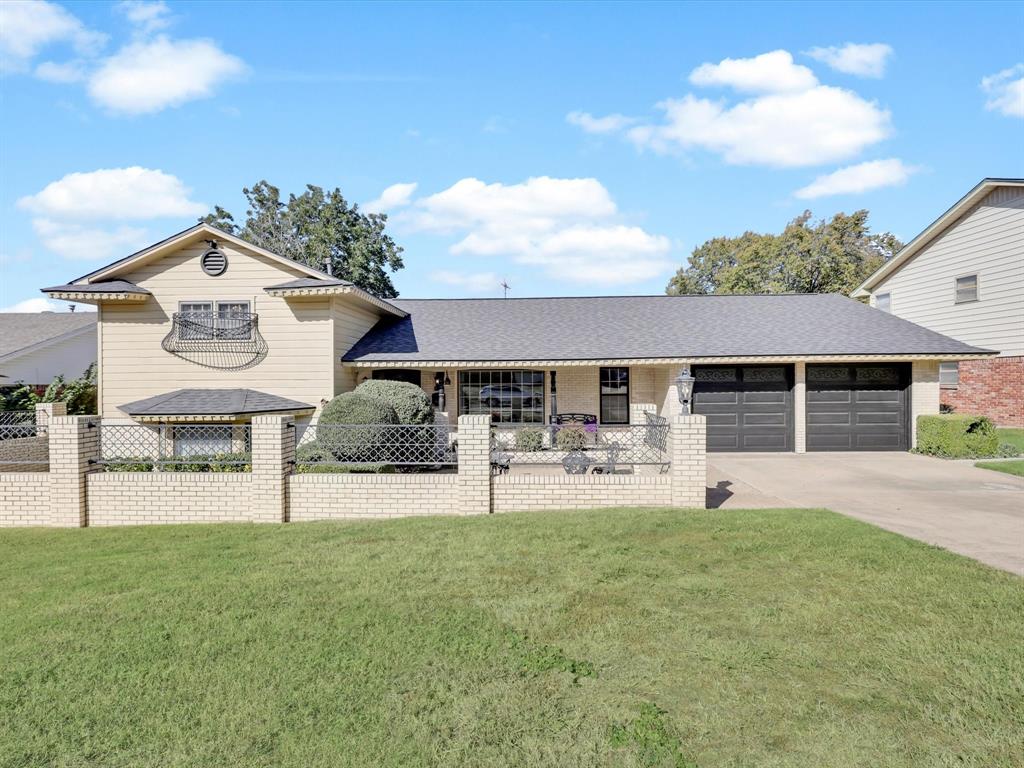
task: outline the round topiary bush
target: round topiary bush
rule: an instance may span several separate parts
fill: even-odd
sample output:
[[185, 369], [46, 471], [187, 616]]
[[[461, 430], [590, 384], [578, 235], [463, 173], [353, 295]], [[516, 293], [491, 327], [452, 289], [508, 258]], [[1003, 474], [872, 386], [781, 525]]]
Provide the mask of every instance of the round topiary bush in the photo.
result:
[[383, 380], [368, 380], [358, 386], [354, 393], [384, 402], [395, 410], [400, 424], [434, 424], [434, 410], [429, 395], [416, 385], [406, 382]]
[[[388, 427], [399, 422], [394, 408], [382, 401], [353, 391], [335, 397], [324, 408], [318, 422], [316, 438], [322, 449], [328, 451], [342, 462], [380, 462], [382, 458], [382, 447], [388, 443]], [[343, 428], [339, 425], [359, 425], [355, 427]]]
[[556, 436], [556, 445], [559, 450], [568, 451], [578, 451], [583, 450], [586, 446], [586, 434], [581, 430], [573, 428], [564, 428], [559, 430]]
[[516, 451], [533, 452], [542, 450], [543, 446], [543, 430], [535, 428], [524, 428], [516, 431], [515, 442]]

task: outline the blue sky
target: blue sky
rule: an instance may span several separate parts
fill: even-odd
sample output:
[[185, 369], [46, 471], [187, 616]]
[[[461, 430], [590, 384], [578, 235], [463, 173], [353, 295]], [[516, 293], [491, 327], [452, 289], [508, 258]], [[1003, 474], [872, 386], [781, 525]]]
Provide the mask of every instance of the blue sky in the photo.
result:
[[0, 307], [42, 308], [38, 287], [62, 283], [188, 226], [213, 203], [243, 215], [241, 188], [265, 178], [289, 193], [308, 183], [340, 188], [350, 200], [387, 211], [407, 265], [394, 279], [403, 297], [494, 295], [506, 278], [514, 296], [662, 293], [670, 275], [704, 239], [748, 230], [777, 231], [807, 207], [819, 216], [868, 207], [874, 227], [909, 239], [985, 176], [1024, 176], [1024, 4], [560, 4], [84, 3], [6, 2], [0, 10]]

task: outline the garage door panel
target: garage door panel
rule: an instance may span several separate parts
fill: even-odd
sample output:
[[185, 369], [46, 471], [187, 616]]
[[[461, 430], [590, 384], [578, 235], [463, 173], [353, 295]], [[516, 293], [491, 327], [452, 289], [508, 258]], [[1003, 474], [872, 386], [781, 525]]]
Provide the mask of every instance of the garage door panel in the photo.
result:
[[694, 366], [695, 383], [693, 401], [693, 411], [707, 418], [707, 446], [709, 451], [792, 451], [793, 437], [792, 366]]
[[848, 411], [839, 411], [833, 412], [807, 413], [807, 425], [839, 425], [848, 426], [850, 423], [850, 415]]
[[807, 450], [905, 450], [909, 447], [907, 420], [908, 404], [909, 368], [907, 364], [870, 365], [807, 365]]
[[823, 403], [835, 403], [848, 404], [851, 400], [851, 394], [849, 391], [839, 390], [815, 391], [810, 390], [806, 393], [808, 402]]
[[748, 391], [742, 393], [743, 400], [744, 404], [751, 405], [785, 405], [789, 392], [752, 392]]

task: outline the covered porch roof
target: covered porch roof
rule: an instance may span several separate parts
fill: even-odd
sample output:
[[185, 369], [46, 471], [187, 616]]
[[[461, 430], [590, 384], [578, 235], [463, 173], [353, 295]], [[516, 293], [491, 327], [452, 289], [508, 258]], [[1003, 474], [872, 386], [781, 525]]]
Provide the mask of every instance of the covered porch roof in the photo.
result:
[[315, 407], [305, 403], [250, 389], [235, 388], [231, 389], [180, 389], [122, 405], [118, 408], [131, 416], [143, 421], [189, 420], [194, 421], [223, 421], [264, 414], [288, 414], [305, 415], [313, 412]]

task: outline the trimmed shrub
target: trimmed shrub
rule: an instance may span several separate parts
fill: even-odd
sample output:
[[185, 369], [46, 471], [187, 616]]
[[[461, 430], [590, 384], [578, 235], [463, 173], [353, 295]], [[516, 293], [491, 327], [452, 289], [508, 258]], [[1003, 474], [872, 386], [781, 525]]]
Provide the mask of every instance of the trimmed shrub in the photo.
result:
[[534, 428], [525, 428], [517, 431], [515, 435], [515, 444], [516, 450], [527, 452], [533, 452], [542, 450], [543, 446], [543, 430]]
[[368, 380], [359, 385], [355, 390], [356, 394], [382, 401], [394, 409], [397, 415], [399, 424], [434, 424], [434, 409], [429, 395], [416, 385], [406, 382], [383, 380]]
[[183, 457], [179, 460], [175, 458], [174, 463], [166, 463], [161, 467], [161, 471], [176, 472], [232, 472], [251, 472], [251, 457], [248, 452], [226, 453], [221, 453]]
[[378, 463], [368, 464], [349, 464], [340, 462], [337, 454], [319, 441], [315, 441], [299, 448], [296, 452], [295, 473], [394, 473], [395, 469], [392, 465]]
[[151, 472], [154, 466], [151, 460], [141, 457], [137, 458], [133, 457], [116, 457], [108, 460], [104, 466], [104, 471], [109, 472]]
[[988, 418], [980, 416], [953, 414], [919, 416], [917, 422], [917, 452], [945, 458], [973, 458], [995, 456], [999, 447], [995, 426]]
[[585, 449], [587, 441], [585, 434], [582, 430], [574, 428], [562, 428], [557, 432], [556, 439], [556, 445], [559, 450], [568, 451], [579, 451]]
[[[351, 392], [336, 396], [324, 409], [318, 423], [327, 427], [317, 429], [317, 442], [327, 451], [340, 461], [352, 463], [373, 462], [380, 460], [380, 446], [387, 442], [388, 426], [398, 423], [398, 417], [394, 408], [385, 402], [356, 392]], [[333, 424], [344, 425], [360, 425], [359, 428], [331, 429]]]

